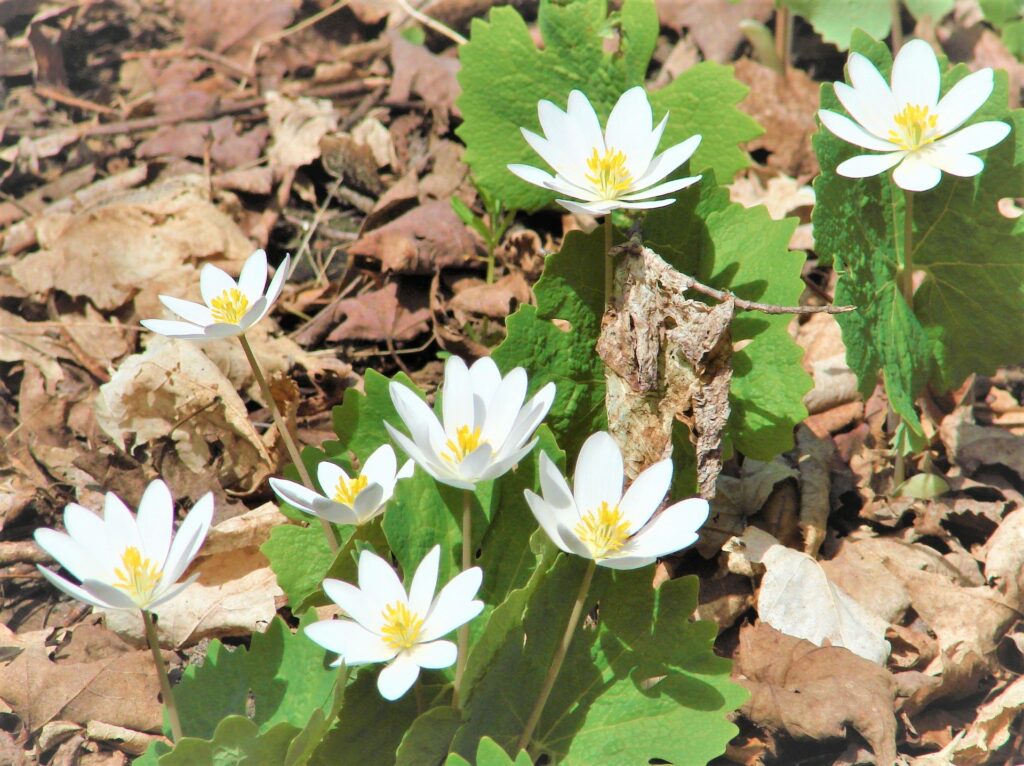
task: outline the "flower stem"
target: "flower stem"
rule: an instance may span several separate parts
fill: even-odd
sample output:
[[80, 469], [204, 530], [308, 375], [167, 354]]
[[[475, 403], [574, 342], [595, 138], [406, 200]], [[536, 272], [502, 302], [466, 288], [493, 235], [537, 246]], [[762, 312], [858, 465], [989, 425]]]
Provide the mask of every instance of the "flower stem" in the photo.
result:
[[[469, 639], [469, 623], [467, 622], [460, 627], [457, 634], [457, 655], [452, 706], [458, 710], [460, 704], [460, 696], [462, 679], [466, 668]], [[462, 572], [468, 570], [472, 565], [472, 507], [473, 491], [464, 489], [463, 495], [462, 536]]]
[[141, 610], [145, 628], [146, 639], [151, 651], [159, 680], [163, 701], [167, 711], [173, 739], [176, 743], [183, 738], [183, 732], [168, 674], [160, 649], [157, 633], [156, 626], [151, 613], [145, 610]]
[[793, 27], [793, 18], [789, 8], [784, 3], [778, 3], [775, 12], [775, 33], [776, 55], [780, 63], [783, 76], [790, 66], [791, 56], [791, 42]]
[[565, 658], [581, 616], [596, 568], [596, 561], [590, 559], [574, 604], [564, 634], [543, 682], [543, 685], [517, 744], [517, 751], [527, 749]]
[[903, 296], [909, 308], [913, 311], [914, 306], [913, 263], [913, 224], [914, 192], [904, 189], [904, 227], [903, 250], [903, 263], [901, 275], [901, 287]]
[[[313, 492], [317, 491], [302, 458], [298, 447], [279, 410], [263, 373], [248, 341], [243, 333], [237, 336], [263, 396], [267, 403], [276, 426], [292, 461], [295, 465], [305, 486]], [[331, 552], [336, 554], [339, 549], [338, 541], [329, 522], [321, 517], [320, 521]]]
[[904, 42], [902, 28], [901, 5], [900, 0], [890, 0], [891, 26], [891, 32], [892, 48], [893, 54], [898, 53]]
[[604, 300], [606, 310], [611, 304], [613, 291], [614, 269], [614, 262], [611, 254], [611, 250], [613, 242], [613, 229], [611, 213], [606, 213], [604, 221], [604, 241], [605, 259]]

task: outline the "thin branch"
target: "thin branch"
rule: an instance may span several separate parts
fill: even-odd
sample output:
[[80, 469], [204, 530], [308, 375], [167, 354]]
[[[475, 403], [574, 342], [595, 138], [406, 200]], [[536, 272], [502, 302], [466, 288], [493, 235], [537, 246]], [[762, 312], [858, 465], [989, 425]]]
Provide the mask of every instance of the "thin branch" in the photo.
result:
[[467, 43], [468, 39], [459, 33], [436, 20], [428, 16], [412, 6], [407, 0], [396, 0], [397, 5], [410, 16], [425, 26], [460, 45]]
[[654, 261], [658, 267], [658, 278], [669, 292], [680, 293], [691, 290], [721, 302], [732, 301], [737, 309], [750, 310], [772, 315], [792, 314], [801, 315], [824, 313], [832, 314], [847, 313], [855, 310], [857, 306], [805, 306], [789, 307], [746, 300], [738, 297], [731, 292], [710, 287], [690, 276], [677, 271], [659, 255], [649, 248], [644, 247], [640, 240], [634, 237], [627, 243], [616, 249], [625, 254]]

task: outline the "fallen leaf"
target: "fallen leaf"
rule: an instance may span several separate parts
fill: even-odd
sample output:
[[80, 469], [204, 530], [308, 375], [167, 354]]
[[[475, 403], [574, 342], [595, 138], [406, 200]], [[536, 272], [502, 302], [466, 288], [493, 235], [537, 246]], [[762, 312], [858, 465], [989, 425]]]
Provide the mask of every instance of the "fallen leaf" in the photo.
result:
[[403, 104], [409, 101], [413, 93], [423, 98], [429, 108], [437, 112], [458, 114], [454, 101], [461, 92], [457, 79], [460, 66], [457, 58], [435, 55], [424, 46], [411, 43], [394, 31], [387, 33], [391, 44], [391, 57], [393, 74], [387, 102], [393, 104]]
[[973, 422], [972, 407], [960, 407], [942, 420], [939, 433], [950, 459], [971, 475], [981, 466], [1001, 465], [1014, 472], [1020, 480], [1024, 480], [1024, 437], [1018, 436], [1003, 428], [979, 425]]
[[429, 308], [419, 308], [410, 311], [400, 303], [398, 296], [398, 284], [389, 281], [383, 288], [340, 301], [337, 306], [337, 314], [346, 317], [326, 338], [330, 343], [345, 340], [392, 341], [406, 341], [414, 339], [429, 329], [430, 313]]
[[[719, 532], [703, 535], [697, 546], [704, 556], [713, 556], [729, 537], [728, 532], [740, 535], [747, 526], [747, 518], [754, 515], [765, 505], [779, 483], [798, 477], [798, 472], [786, 463], [784, 459], [778, 457], [770, 461], [744, 460], [739, 477], [719, 475], [716, 494], [711, 503], [711, 521]], [[742, 562], [743, 569], [737, 570], [732, 567], [740, 562], [729, 561], [730, 571], [749, 576], [754, 575], [745, 557]]]
[[457, 283], [454, 287], [455, 293], [448, 305], [455, 311], [486, 316], [497, 319], [502, 319], [514, 311], [518, 305], [529, 303], [532, 296], [531, 289], [519, 271], [506, 275], [490, 285], [476, 280], [472, 284], [461, 286]]
[[438, 200], [421, 205], [390, 222], [365, 234], [349, 247], [349, 255], [369, 257], [379, 261], [383, 270], [399, 273], [429, 274], [446, 267], [465, 265], [475, 252], [475, 242], [447, 200]]
[[292, 99], [271, 91], [266, 94], [267, 103], [266, 108], [272, 141], [268, 153], [275, 176], [282, 177], [285, 172], [312, 163], [321, 156], [320, 141], [325, 135], [338, 129], [338, 114], [329, 100], [304, 97]]
[[764, 23], [770, 19], [774, 10], [774, 3], [770, 0], [656, 0], [657, 13], [662, 26], [676, 29], [687, 28], [707, 60], [723, 63], [731, 61], [736, 50], [744, 39], [738, 23], [750, 18]]
[[1009, 604], [1015, 605], [1017, 609], [1024, 611], [1024, 508], [1019, 508], [1003, 518], [998, 527], [985, 544], [984, 553], [984, 573], [986, 581], [1003, 595]]
[[765, 623], [741, 628], [733, 675], [750, 693], [751, 697], [740, 710], [759, 726], [783, 732], [796, 739], [816, 741], [846, 737], [848, 725], [853, 728], [870, 744], [878, 764], [893, 764], [896, 759], [896, 721], [893, 710], [896, 687], [893, 677], [887, 670], [839, 646], [818, 647], [808, 641], [783, 634]]

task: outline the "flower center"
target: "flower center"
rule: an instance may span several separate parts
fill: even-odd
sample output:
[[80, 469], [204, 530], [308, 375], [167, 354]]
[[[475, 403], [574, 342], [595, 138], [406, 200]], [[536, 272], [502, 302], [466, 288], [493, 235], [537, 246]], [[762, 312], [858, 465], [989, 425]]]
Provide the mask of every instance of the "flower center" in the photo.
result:
[[368, 480], [365, 475], [361, 475], [355, 478], [347, 480], [343, 478], [339, 478], [334, 491], [333, 500], [339, 503], [351, 506], [354, 504], [356, 497], [368, 484]]
[[409, 649], [415, 645], [422, 631], [424, 623], [423, 619], [411, 611], [406, 604], [399, 600], [385, 607], [382, 614], [384, 624], [380, 632], [385, 643], [397, 652]]
[[595, 560], [599, 560], [617, 552], [623, 547], [629, 536], [628, 532], [629, 524], [623, 520], [623, 515], [617, 506], [610, 508], [606, 502], [602, 502], [598, 509], [587, 512], [576, 525], [574, 532], [589, 550]]
[[625, 154], [620, 150], [606, 149], [602, 155], [595, 147], [591, 156], [587, 161], [587, 166], [590, 172], [586, 177], [604, 199], [616, 199], [620, 194], [628, 189], [633, 181], [631, 174], [625, 166], [626, 158]]
[[231, 288], [223, 291], [220, 296], [211, 301], [211, 314], [214, 321], [219, 323], [238, 324], [244, 316], [249, 306], [248, 298], [237, 288]]
[[908, 104], [903, 110], [894, 116], [895, 128], [889, 130], [889, 140], [908, 151], [914, 151], [932, 142], [938, 137], [936, 129], [938, 115], [931, 112], [927, 106]]
[[481, 431], [480, 426], [472, 429], [467, 425], [458, 427], [456, 439], [449, 439], [446, 445], [448, 452], [442, 453], [442, 457], [449, 462], [461, 462], [481, 445]]
[[124, 591], [138, 604], [144, 604], [150, 601], [157, 586], [163, 574], [149, 558], [143, 558], [139, 550], [133, 546], [128, 546], [122, 556], [122, 567], [115, 569], [116, 580], [114, 586]]

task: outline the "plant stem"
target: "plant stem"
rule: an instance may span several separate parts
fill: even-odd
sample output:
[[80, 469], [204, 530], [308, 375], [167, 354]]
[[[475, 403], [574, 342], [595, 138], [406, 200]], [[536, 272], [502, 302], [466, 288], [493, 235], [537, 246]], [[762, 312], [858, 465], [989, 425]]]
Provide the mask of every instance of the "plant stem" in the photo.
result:
[[611, 254], [611, 250], [613, 242], [613, 229], [611, 213], [606, 213], [604, 221], [605, 276], [604, 285], [604, 299], [606, 310], [611, 304], [613, 291], [614, 271], [614, 262]]
[[793, 17], [788, 7], [779, 1], [776, 6], [775, 23], [775, 32], [776, 54], [781, 66], [781, 73], [784, 75], [790, 66], [791, 56], [791, 42], [793, 23]]
[[903, 40], [901, 10], [900, 0], [890, 0], [891, 27], [892, 50], [894, 55], [898, 52], [903, 45]]
[[[268, 384], [248, 341], [243, 332], [238, 338], [252, 371], [270, 411], [276, 426], [292, 461], [295, 465], [305, 486], [313, 492], [317, 491], [301, 456], [299, 449], [278, 408]], [[331, 552], [335, 554], [339, 551], [338, 541], [329, 522], [325, 519], [319, 518], [321, 524]]]
[[574, 604], [565, 631], [546, 675], [540, 692], [517, 744], [517, 751], [526, 749], [529, 744], [570, 646], [582, 612], [596, 568], [596, 561], [590, 559]]
[[167, 710], [173, 739], [176, 743], [181, 740], [183, 736], [182, 728], [168, 674], [160, 649], [155, 623], [150, 612], [141, 610], [145, 628], [146, 639], [151, 651], [156, 668], [164, 704]]
[[[463, 495], [462, 536], [462, 557], [461, 568], [463, 572], [469, 569], [472, 565], [472, 507], [473, 491], [464, 489]], [[452, 706], [458, 710], [460, 704], [460, 696], [462, 679], [466, 668], [469, 640], [469, 623], [467, 622], [460, 627], [457, 634], [457, 655]]]
[[494, 283], [495, 275], [495, 256], [496, 244], [488, 242], [488, 250], [485, 282], [489, 285]]
[[914, 305], [913, 296], [914, 292], [913, 277], [913, 222], [914, 192], [904, 189], [904, 199], [905, 203], [904, 216], [903, 261], [901, 277], [901, 287], [903, 296], [909, 308], [913, 311]]

